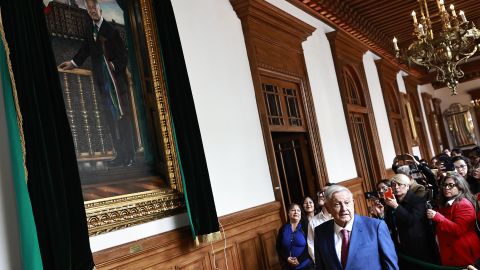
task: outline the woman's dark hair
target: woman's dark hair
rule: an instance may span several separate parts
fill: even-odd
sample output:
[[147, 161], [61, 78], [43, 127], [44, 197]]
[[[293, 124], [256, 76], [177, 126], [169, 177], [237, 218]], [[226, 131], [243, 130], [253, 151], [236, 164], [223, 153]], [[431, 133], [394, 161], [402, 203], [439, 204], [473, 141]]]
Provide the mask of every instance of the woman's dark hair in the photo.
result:
[[309, 199], [313, 201], [311, 202], [315, 202], [311, 196], [307, 195], [303, 197], [302, 200], [302, 206], [303, 204], [308, 197]]
[[304, 208], [303, 207], [304, 204], [306, 199], [308, 198], [309, 199], [313, 202], [314, 208], [314, 214], [316, 214], [315, 211], [316, 209], [315, 208], [316, 204], [312, 197], [308, 195], [307, 195], [302, 198], [302, 208], [301, 206], [302, 214], [302, 218], [304, 218], [304, 217], [308, 219], [306, 216], [307, 216]]
[[480, 148], [479, 146], [475, 146], [475, 147], [471, 149], [470, 153], [475, 155], [476, 156], [480, 156]]
[[469, 158], [468, 158], [464, 156], [456, 156], [452, 158], [452, 163], [455, 163], [456, 161], [463, 160], [467, 166], [467, 174], [470, 174], [472, 170], [472, 166]]
[[454, 148], [451, 150], [451, 154], [454, 155], [454, 153], [458, 153], [458, 154], [462, 155], [462, 150], [459, 148]]
[[454, 180], [456, 186], [459, 191], [459, 194], [455, 197], [455, 201], [453, 202], [457, 202], [460, 200], [464, 198], [468, 199], [473, 205], [474, 201], [474, 197], [470, 191], [468, 182], [461, 175], [456, 172], [448, 172], [445, 176], [441, 178], [439, 186], [440, 191], [438, 196], [439, 204], [444, 207], [447, 206], [446, 202], [452, 198], [446, 198], [444, 194], [443, 193], [443, 186], [446, 180], [450, 179]]
[[382, 183], [389, 187], [391, 187], [391, 185], [392, 181], [389, 179], [382, 179], [381, 181], [377, 182], [376, 187], [378, 187], [378, 185]]
[[293, 209], [294, 206], [298, 206], [301, 210], [303, 208], [297, 203], [290, 203], [287, 209], [287, 213], [288, 212], [292, 209]]

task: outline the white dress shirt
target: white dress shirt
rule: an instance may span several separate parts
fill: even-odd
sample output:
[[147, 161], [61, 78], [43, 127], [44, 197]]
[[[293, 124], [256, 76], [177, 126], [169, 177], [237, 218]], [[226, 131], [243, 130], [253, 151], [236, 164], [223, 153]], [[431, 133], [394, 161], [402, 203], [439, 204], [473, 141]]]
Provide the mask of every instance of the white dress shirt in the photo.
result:
[[322, 209], [318, 214], [314, 216], [309, 220], [308, 227], [307, 242], [308, 250], [309, 254], [313, 261], [315, 261], [314, 248], [314, 233], [315, 227], [316, 227], [329, 220], [332, 218], [330, 214], [329, 213], [325, 211], [325, 214]]
[[335, 248], [339, 261], [341, 261], [341, 257], [342, 239], [342, 235], [341, 231], [342, 229], [346, 229], [349, 233], [349, 238], [351, 241], [351, 234], [354, 220], [354, 216], [352, 216], [352, 219], [347, 223], [345, 227], [342, 227], [338, 225], [334, 222], [334, 240]]

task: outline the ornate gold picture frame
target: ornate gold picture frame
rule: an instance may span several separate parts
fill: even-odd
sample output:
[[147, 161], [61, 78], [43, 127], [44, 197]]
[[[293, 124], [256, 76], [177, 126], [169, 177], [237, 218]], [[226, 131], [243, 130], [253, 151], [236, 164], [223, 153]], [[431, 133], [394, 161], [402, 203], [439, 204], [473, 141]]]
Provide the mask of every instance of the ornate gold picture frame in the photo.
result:
[[[63, 91], [66, 109], [75, 145], [86, 210], [89, 234], [96, 235], [173, 215], [185, 211], [182, 182], [170, 112], [154, 13], [151, 0], [127, 1], [72, 1], [68, 3], [48, 2], [46, 16]], [[125, 69], [125, 85], [122, 89], [122, 62], [127, 62]], [[64, 63], [73, 62], [74, 66]]]
[[461, 147], [472, 146], [477, 144], [477, 139], [475, 134], [475, 130], [474, 123], [472, 117], [471, 110], [472, 108], [468, 105], [463, 105], [459, 103], [452, 103], [448, 109], [444, 111], [444, 116], [446, 120], [448, 127], [454, 146], [455, 147]]

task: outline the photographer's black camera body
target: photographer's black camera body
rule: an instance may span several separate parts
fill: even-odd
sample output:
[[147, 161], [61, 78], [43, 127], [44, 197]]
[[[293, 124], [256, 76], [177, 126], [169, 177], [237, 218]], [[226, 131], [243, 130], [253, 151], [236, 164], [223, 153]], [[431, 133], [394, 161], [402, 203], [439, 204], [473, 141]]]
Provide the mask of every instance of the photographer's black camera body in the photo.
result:
[[371, 192], [366, 192], [364, 193], [365, 199], [369, 200], [370, 199], [379, 199], [380, 197], [378, 192], [376, 191], [369, 191]]

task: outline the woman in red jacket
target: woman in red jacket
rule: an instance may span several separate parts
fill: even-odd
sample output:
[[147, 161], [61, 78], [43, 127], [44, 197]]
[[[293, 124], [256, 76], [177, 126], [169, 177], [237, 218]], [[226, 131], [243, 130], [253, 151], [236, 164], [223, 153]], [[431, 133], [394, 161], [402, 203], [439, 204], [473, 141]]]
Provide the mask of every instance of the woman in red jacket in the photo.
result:
[[475, 228], [475, 221], [476, 215], [473, 203], [473, 197], [468, 187], [468, 184], [462, 176], [457, 173], [450, 172], [441, 180], [440, 185], [441, 190], [439, 193], [439, 208], [437, 211], [430, 209], [427, 210], [427, 218], [431, 219], [435, 224], [440, 253], [440, 257], [442, 265], [453, 266], [465, 266], [474, 263], [480, 256], [480, 241]]

